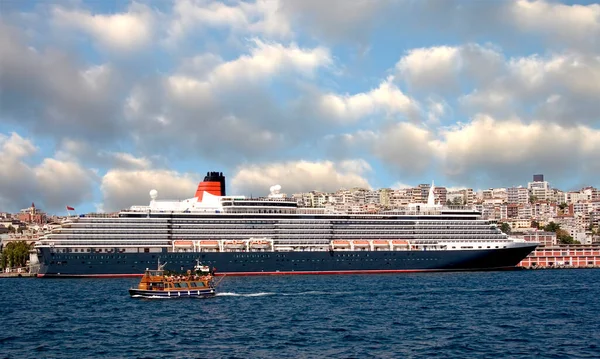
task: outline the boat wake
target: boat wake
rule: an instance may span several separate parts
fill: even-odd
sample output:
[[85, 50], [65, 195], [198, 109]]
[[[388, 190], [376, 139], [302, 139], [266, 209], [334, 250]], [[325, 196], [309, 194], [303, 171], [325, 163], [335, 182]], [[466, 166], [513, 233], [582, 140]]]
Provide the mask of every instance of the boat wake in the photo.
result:
[[277, 295], [277, 293], [268, 292], [250, 293], [242, 293], [228, 292], [224, 292], [222, 293], [217, 293], [216, 296], [224, 296], [245, 297], [251, 297], [270, 296]]
[[306, 291], [308, 292], [290, 293], [281, 293], [281, 295], [286, 296], [294, 296], [313, 295], [342, 295], [353, 294], [350, 292], [335, 292], [315, 291]]
[[221, 296], [242, 297], [250, 297], [273, 296], [293, 296], [316, 295], [344, 295], [351, 294], [351, 292], [335, 292], [313, 291], [306, 291], [308, 292], [288, 293], [262, 292], [254, 293], [241, 293], [229, 292], [217, 293], [216, 296]]

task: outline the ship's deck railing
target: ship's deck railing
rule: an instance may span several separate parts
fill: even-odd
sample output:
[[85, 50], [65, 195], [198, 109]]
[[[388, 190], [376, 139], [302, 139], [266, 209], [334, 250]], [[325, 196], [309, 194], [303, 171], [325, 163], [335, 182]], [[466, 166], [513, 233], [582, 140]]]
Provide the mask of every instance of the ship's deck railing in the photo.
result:
[[[254, 197], [250, 198], [233, 198], [233, 202], [280, 202], [293, 203], [297, 203], [299, 202], [295, 199], [290, 197]], [[232, 201], [232, 200], [228, 198], [229, 199], [223, 199], [223, 201]]]
[[113, 240], [115, 241], [69, 241], [47, 242], [36, 242], [35, 247], [71, 247], [75, 248], [86, 247], [133, 247], [137, 248], [142, 247], [160, 247], [171, 246], [170, 241], [144, 242], [122, 241]]

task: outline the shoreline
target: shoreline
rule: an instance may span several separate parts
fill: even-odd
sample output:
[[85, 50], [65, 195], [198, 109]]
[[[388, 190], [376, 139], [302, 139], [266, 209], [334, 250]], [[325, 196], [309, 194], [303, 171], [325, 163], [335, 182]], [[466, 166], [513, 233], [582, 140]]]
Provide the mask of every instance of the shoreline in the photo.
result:
[[[517, 270], [548, 270], [571, 269], [600, 269], [600, 266], [595, 266], [589, 265], [591, 266], [554, 266], [550, 267], [546, 266], [540, 266], [532, 267], [518, 266], [514, 268]], [[3, 278], [37, 278], [37, 274], [29, 272], [20, 273], [14, 272], [0, 272], [0, 279]]]
[[34, 273], [26, 272], [22, 273], [14, 272], [3, 272], [1, 273], [0, 274], [0, 278], [36, 278], [36, 274]]

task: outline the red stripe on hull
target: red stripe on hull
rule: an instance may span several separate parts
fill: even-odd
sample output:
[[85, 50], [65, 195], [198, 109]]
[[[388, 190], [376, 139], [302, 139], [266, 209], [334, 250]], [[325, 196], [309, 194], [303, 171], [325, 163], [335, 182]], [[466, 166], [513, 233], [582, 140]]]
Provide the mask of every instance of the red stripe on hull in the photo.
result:
[[[396, 270], [359, 270], [337, 271], [271, 271], [263, 272], [223, 272], [215, 273], [215, 276], [261, 276], [284, 275], [333, 275], [356, 274], [379, 274], [402, 273], [444, 272], [475, 271], [486, 271], [511, 270], [522, 269], [518, 267], [499, 267], [497, 268], [471, 269], [418, 269]], [[51, 278], [127, 278], [142, 277], [144, 274], [101, 274], [77, 275], [37, 274], [37, 278], [45, 278], [43, 277]]]
[[400, 273], [411, 273], [434, 272], [446, 272], [469, 271], [484, 271], [507, 270], [519, 269], [515, 267], [500, 267], [498, 268], [474, 269], [421, 269], [399, 270], [359, 270], [337, 271], [287, 271], [265, 272], [226, 272], [216, 273], [215, 276], [249, 276], [272, 275], [333, 275], [356, 274], [377, 274]]

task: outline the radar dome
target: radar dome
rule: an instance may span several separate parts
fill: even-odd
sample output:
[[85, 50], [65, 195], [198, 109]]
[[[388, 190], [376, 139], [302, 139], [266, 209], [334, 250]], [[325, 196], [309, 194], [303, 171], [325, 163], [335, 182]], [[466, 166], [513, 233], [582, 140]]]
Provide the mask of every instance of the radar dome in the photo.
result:
[[153, 189], [149, 192], [150, 197], [153, 199], [153, 200], [157, 198], [158, 192], [157, 190]]

